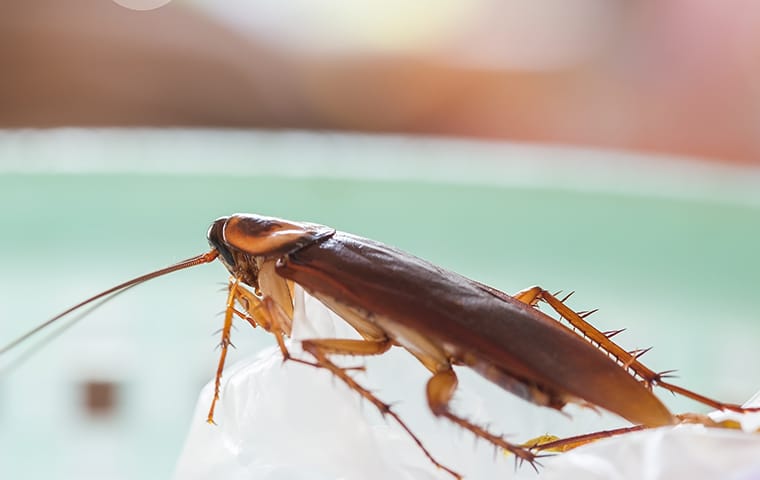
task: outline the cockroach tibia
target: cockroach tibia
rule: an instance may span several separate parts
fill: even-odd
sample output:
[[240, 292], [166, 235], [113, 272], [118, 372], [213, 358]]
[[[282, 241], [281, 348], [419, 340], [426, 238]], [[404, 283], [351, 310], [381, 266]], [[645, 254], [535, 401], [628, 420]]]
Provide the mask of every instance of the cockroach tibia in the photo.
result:
[[[675, 424], [679, 421], [651, 391], [655, 385], [718, 409], [741, 412], [758, 410], [716, 401], [666, 381], [667, 372], [656, 373], [639, 361], [644, 351], [628, 352], [610, 339], [616, 332], [600, 332], [585, 320], [587, 313], [576, 313], [561, 299], [540, 287], [531, 287], [512, 296], [434, 265], [388, 245], [320, 225], [240, 213], [216, 220], [207, 233], [212, 251], [114, 287], [79, 304], [48, 321], [44, 326], [92, 301], [166, 273], [219, 259], [231, 274], [221, 337], [221, 352], [216, 374], [215, 393], [207, 418], [212, 424], [234, 318], [238, 317], [273, 334], [284, 359], [327, 370], [403, 428], [433, 464], [459, 478], [458, 474], [437, 460], [400, 416], [386, 403], [356, 381], [350, 369], [339, 366], [332, 359], [333, 355], [377, 356], [396, 346], [407, 350], [431, 373], [425, 390], [430, 411], [534, 466], [541, 449], [569, 447], [597, 438], [635, 429]], [[448, 408], [459, 382], [453, 366], [468, 367], [500, 387], [535, 404], [559, 410], [571, 402], [607, 409], [636, 425], [613, 432], [603, 432], [538, 446], [516, 444]], [[362, 339], [323, 338], [302, 340], [301, 347], [311, 358], [291, 356], [284, 339], [291, 335], [294, 308], [293, 291], [297, 284], [357, 331]], [[561, 323], [535, 307], [543, 302], [565, 320]], [[0, 351], [6, 351], [28, 335]]]

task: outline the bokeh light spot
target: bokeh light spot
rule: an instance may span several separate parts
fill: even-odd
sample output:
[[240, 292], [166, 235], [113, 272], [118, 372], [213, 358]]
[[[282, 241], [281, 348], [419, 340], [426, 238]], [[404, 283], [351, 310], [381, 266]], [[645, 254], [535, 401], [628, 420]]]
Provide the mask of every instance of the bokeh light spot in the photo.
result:
[[157, 9], [169, 3], [172, 0], [113, 0], [114, 2], [123, 7], [133, 10], [144, 11]]

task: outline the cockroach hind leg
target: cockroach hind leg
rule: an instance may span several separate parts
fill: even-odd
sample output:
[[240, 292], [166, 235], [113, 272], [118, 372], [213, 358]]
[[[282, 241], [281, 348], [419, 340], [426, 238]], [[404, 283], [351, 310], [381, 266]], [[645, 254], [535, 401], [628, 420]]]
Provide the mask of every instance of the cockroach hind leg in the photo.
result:
[[528, 305], [537, 306], [537, 304], [540, 300], [540, 295], [544, 290], [540, 287], [536, 286], [532, 286], [515, 293], [512, 297], [517, 300]]
[[577, 313], [568, 307], [554, 295], [538, 287], [531, 287], [530, 291], [535, 293], [542, 300], [546, 302], [560, 315], [576, 329], [580, 332], [583, 337], [612, 357], [623, 367], [632, 371], [649, 386], [656, 386], [719, 410], [728, 410], [741, 413], [760, 411], [760, 407], [743, 407], [739, 405], [730, 403], [724, 403], [671, 383], [663, 381], [672, 371], [657, 373], [639, 361], [639, 357], [645, 353], [648, 349], [629, 352], [613, 341], [605, 334], [586, 321]]
[[[531, 451], [562, 453], [592, 442], [601, 439], [625, 434], [645, 429], [647, 427], [640, 425], [596, 432], [569, 437], [548, 439], [546, 441], [540, 441], [536, 444], [530, 447]], [[539, 440], [544, 437], [538, 437]]]
[[383, 417], [391, 417], [407, 434], [433, 465], [449, 474], [458, 480], [463, 478], [459, 473], [439, 462], [425, 446], [419, 438], [393, 409], [391, 404], [382, 401], [369, 390], [358, 383], [353, 377], [349, 375], [346, 368], [340, 367], [329, 359], [329, 354], [343, 354], [361, 356], [380, 354], [388, 350], [393, 343], [389, 340], [317, 339], [309, 339], [302, 342], [302, 348], [316, 359], [316, 367], [326, 369], [343, 382], [347, 386], [376, 407]]
[[671, 369], [669, 370], [665, 370], [657, 373], [657, 380], [658, 380], [665, 378], [676, 378], [679, 376], [673, 374], [677, 372], [677, 370], [675, 369]]
[[560, 440], [558, 436], [546, 433], [523, 442], [520, 446], [533, 450], [538, 449], [541, 445]]
[[[604, 331], [603, 334], [609, 339], [610, 339], [626, 330], [626, 328], [621, 328], [619, 329]], [[585, 316], [580, 316], [585, 319], [587, 317]]]
[[660, 374], [655, 374], [655, 378], [651, 383], [670, 392], [693, 400], [704, 405], [706, 405], [717, 410], [723, 410], [732, 411], [738, 413], [751, 413], [760, 411], [760, 407], [744, 407], [740, 405], [732, 403], [722, 402], [706, 396], [685, 388], [662, 380], [663, 378], [667, 378], [669, 371], [666, 371], [664, 375]]
[[[560, 302], [564, 303], [571, 297], [575, 294], [575, 291], [571, 291], [560, 300]], [[557, 296], [556, 294], [555, 296]]]

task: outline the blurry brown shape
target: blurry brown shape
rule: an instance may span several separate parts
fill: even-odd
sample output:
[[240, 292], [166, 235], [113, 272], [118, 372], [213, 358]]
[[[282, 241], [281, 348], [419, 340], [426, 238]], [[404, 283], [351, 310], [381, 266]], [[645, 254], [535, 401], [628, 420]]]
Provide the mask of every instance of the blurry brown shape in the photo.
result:
[[270, 105], [271, 90], [288, 89], [286, 79], [276, 79], [279, 68], [275, 59], [270, 58], [245, 39], [199, 14], [171, 3], [165, 7], [150, 11], [135, 11], [124, 8], [109, 0], [37, 0], [30, 2], [3, 2], [0, 20], [0, 125], [10, 127], [80, 125], [276, 125], [283, 105]]
[[84, 409], [88, 416], [101, 418], [114, 415], [117, 409], [119, 389], [117, 383], [110, 381], [92, 380], [81, 383], [82, 400]]
[[602, 53], [563, 70], [528, 72], [467, 69], [433, 59], [386, 57], [304, 57], [258, 42], [176, 2], [149, 12], [130, 11], [108, 0], [35, 0], [31, 2], [3, 2], [0, 23], [0, 127], [22, 127], [130, 125], [216, 126], [325, 129], [451, 135], [550, 143], [585, 145], [692, 155], [749, 163], [760, 162], [760, 50], [760, 8], [749, 8], [730, 36], [730, 24], [708, 33], [716, 9], [707, 2], [676, 2], [668, 8], [655, 1], [638, 4], [611, 31], [616, 35]]

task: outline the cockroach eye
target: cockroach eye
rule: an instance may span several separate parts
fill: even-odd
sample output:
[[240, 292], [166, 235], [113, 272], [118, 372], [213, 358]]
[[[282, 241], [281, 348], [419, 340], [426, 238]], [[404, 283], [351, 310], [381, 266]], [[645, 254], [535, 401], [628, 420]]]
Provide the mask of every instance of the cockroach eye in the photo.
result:
[[212, 248], [216, 249], [226, 265], [233, 268], [235, 264], [234, 258], [228, 248], [227, 248], [223, 238], [223, 233], [224, 227], [229, 217], [221, 217], [214, 221], [214, 222], [208, 230], [207, 237], [209, 244]]

